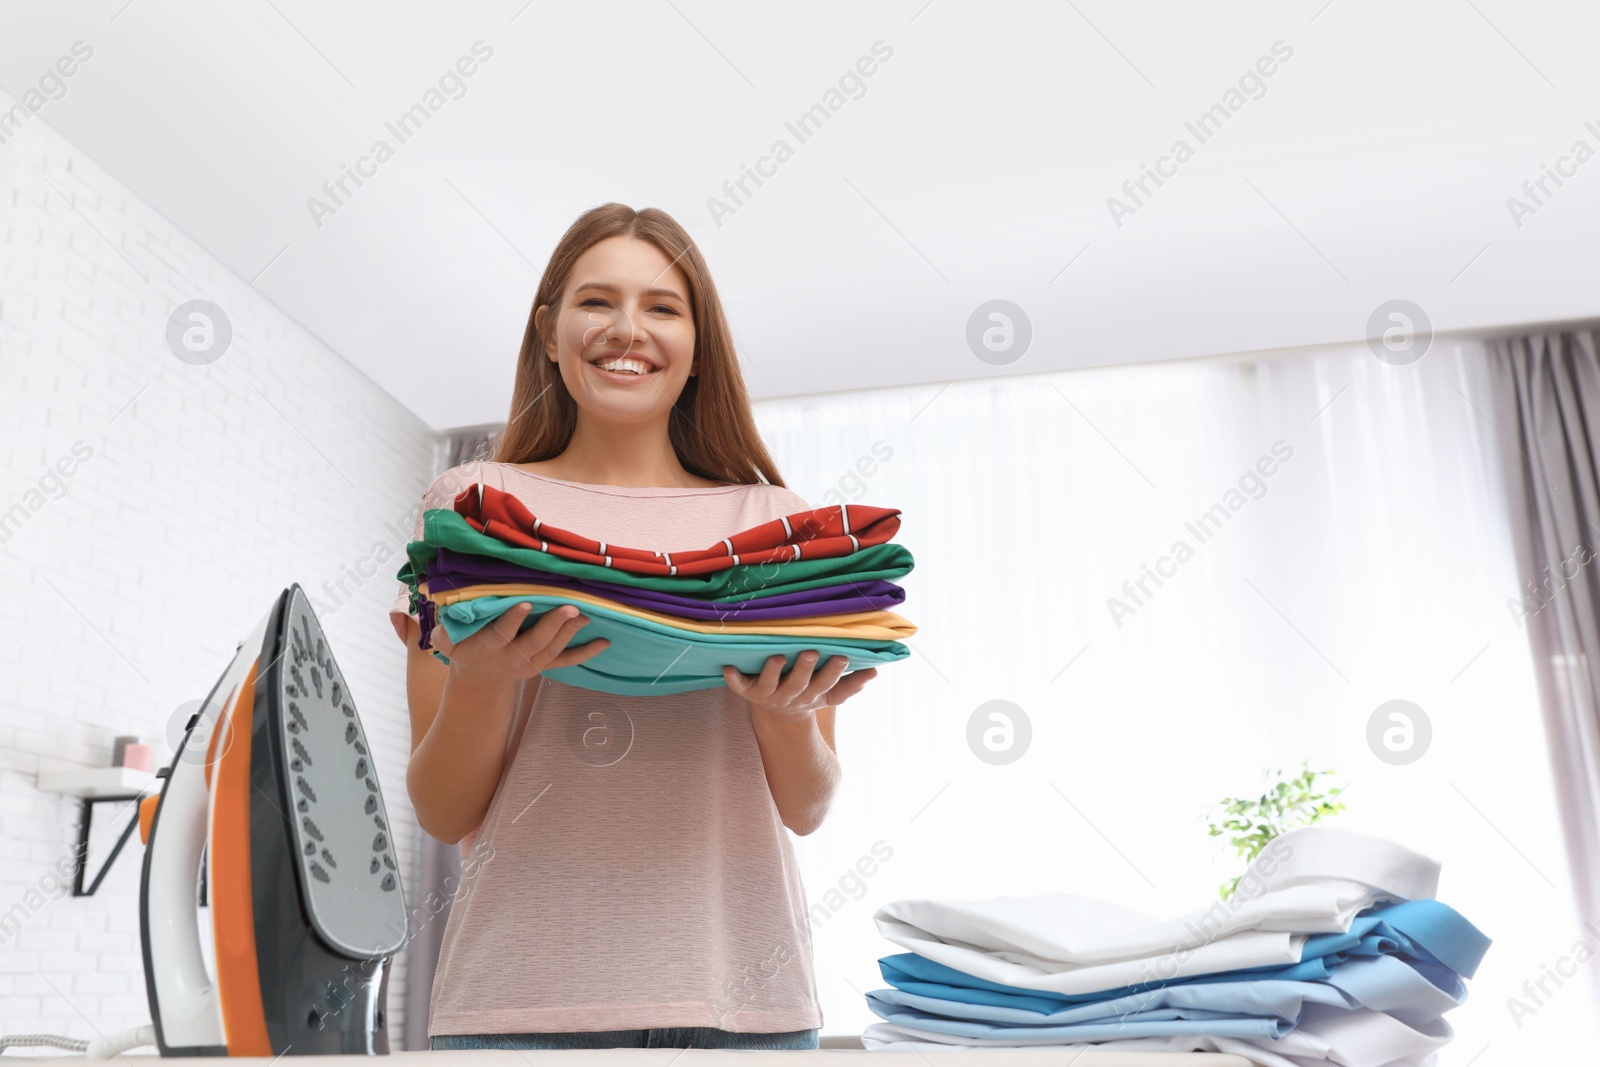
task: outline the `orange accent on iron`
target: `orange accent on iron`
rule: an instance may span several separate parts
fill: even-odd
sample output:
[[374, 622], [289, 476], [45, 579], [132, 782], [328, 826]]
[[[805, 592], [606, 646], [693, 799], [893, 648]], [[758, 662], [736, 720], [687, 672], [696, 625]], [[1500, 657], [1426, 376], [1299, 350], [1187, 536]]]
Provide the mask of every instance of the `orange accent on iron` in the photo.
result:
[[238, 692], [232, 714], [227, 716], [228, 741], [219, 759], [214, 800], [213, 830], [209, 844], [216, 967], [226, 1046], [230, 1056], [272, 1056], [260, 989], [251, 876], [251, 749], [258, 659], [252, 666]]
[[152, 826], [160, 798], [160, 794], [151, 794], [140, 801], [138, 813], [139, 830], [142, 843], [148, 844], [150, 831]]
[[222, 704], [217, 727], [213, 729], [208, 743], [206, 758], [204, 766], [204, 776], [207, 788], [211, 789], [213, 767], [216, 757], [215, 753], [218, 738], [222, 732], [220, 725], [220, 720], [228, 716], [231, 701], [238, 695], [237, 687]]

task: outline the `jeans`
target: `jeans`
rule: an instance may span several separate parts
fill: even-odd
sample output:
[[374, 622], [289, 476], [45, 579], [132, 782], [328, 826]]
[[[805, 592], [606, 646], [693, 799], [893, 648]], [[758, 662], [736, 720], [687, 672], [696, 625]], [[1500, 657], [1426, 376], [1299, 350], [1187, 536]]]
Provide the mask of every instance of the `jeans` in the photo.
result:
[[429, 1050], [476, 1049], [568, 1049], [591, 1048], [706, 1048], [764, 1050], [810, 1050], [819, 1048], [819, 1030], [815, 1029], [773, 1033], [745, 1033], [726, 1031], [711, 1027], [684, 1027], [625, 1030], [430, 1036]]

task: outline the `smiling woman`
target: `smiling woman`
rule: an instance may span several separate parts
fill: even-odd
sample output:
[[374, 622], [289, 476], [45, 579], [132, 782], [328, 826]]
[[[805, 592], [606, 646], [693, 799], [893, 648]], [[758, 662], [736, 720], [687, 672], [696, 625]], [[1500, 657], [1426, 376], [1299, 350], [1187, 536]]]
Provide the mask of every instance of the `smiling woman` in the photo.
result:
[[[876, 674], [807, 650], [785, 674], [785, 656], [771, 656], [758, 676], [723, 667], [725, 686], [622, 696], [562, 684], [556, 677], [610, 647], [604, 637], [580, 642], [582, 601], [531, 617], [517, 607], [456, 643], [436, 627], [429, 636], [449, 658], [448, 669], [419, 646], [421, 630], [402, 583], [391, 614], [407, 642], [413, 748], [407, 783], [422, 828], [465, 849], [489, 840], [501, 857], [449, 916], [433, 986], [428, 1025], [432, 1048], [658, 1046], [815, 1049], [820, 1025], [806, 898], [789, 833], [808, 835], [822, 823], [841, 779], [833, 740], [834, 710]], [[717, 293], [698, 250], [675, 220], [658, 211], [608, 203], [581, 216], [557, 245], [536, 294], [521, 349], [509, 418], [492, 461], [464, 464], [440, 476], [424, 495], [424, 510], [449, 507], [465, 485], [481, 484], [511, 495], [542, 523], [614, 545], [647, 544], [667, 553], [696, 549], [811, 506], [785, 487], [758, 432]]]
[[[661, 436], [657, 415], [685, 430], [681, 402], [693, 402], [698, 393], [685, 388], [699, 374], [694, 306], [688, 277], [658, 245], [626, 235], [600, 238], [584, 251], [562, 293], [548, 302], [538, 300], [529, 327], [537, 347], [525, 340], [519, 379], [559, 376], [576, 411], [592, 402], [597, 418], [575, 419], [564, 462], [543, 463], [536, 472], [582, 480], [601, 480], [614, 476], [603, 470], [582, 471], [572, 464], [580, 457], [608, 456], [607, 463], [635, 464], [641, 456], [653, 456], [652, 465], [667, 469], [669, 482], [698, 477], [703, 484], [720, 484], [716, 478], [695, 471], [693, 463], [683, 463], [681, 472], [669, 472], [678, 462], [664, 455], [668, 441]], [[546, 452], [536, 445], [518, 459], [531, 466], [547, 459]], [[509, 439], [519, 428], [513, 416], [499, 457], [507, 460], [513, 446]], [[755, 473], [729, 472], [723, 481], [752, 481]], [[559, 396], [547, 384], [540, 387], [539, 398]], [[522, 425], [529, 425], [538, 411], [524, 413]]]

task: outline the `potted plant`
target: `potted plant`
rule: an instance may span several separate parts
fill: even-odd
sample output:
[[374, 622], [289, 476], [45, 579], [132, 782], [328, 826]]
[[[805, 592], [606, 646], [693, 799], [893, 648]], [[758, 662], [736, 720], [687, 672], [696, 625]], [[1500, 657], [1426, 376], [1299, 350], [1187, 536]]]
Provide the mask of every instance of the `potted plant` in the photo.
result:
[[[1280, 770], [1270, 773], [1265, 791], [1253, 798], [1224, 797], [1213, 809], [1208, 819], [1208, 833], [1213, 837], [1228, 835], [1229, 843], [1248, 866], [1269, 842], [1290, 830], [1310, 825], [1345, 810], [1345, 805], [1335, 799], [1343, 792], [1344, 786], [1331, 786], [1318, 780], [1331, 778], [1333, 771], [1312, 771], [1304, 760], [1300, 772], [1290, 777]], [[1242, 874], [1219, 886], [1220, 896], [1226, 900], [1236, 890]]]

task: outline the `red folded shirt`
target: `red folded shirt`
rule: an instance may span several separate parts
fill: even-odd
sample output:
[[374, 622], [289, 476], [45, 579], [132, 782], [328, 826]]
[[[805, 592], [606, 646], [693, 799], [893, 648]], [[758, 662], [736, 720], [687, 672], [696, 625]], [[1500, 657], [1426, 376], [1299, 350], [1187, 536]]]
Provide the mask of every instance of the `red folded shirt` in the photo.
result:
[[489, 485], [474, 485], [463, 490], [454, 500], [454, 509], [475, 529], [508, 544], [540, 550], [565, 559], [604, 566], [641, 575], [672, 576], [710, 573], [738, 565], [836, 557], [890, 541], [900, 526], [899, 509], [853, 504], [832, 505], [786, 516], [743, 530], [707, 549], [671, 553], [609, 545], [542, 522], [516, 497]]

